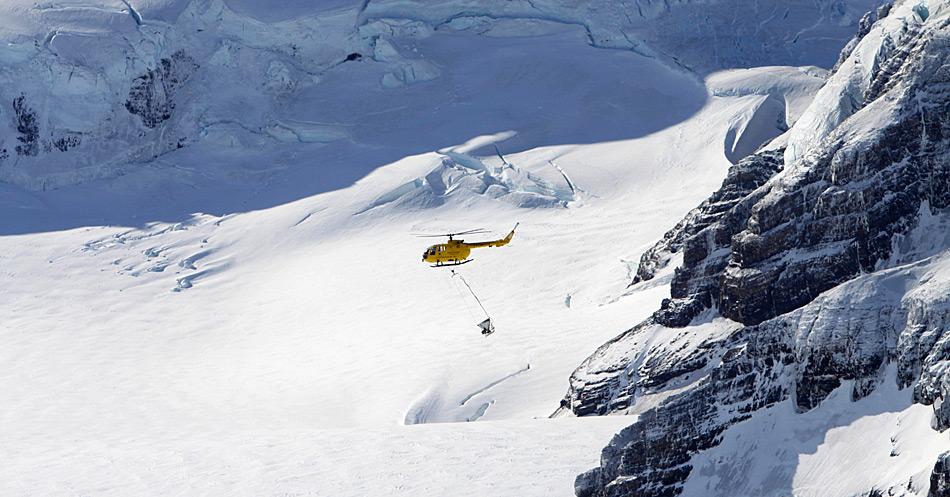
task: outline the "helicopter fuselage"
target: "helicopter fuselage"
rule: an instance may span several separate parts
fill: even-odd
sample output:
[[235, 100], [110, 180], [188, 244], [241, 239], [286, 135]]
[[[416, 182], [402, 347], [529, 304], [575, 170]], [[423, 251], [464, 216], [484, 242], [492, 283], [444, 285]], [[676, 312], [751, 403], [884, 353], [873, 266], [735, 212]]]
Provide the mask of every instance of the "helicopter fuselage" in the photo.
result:
[[472, 249], [484, 247], [500, 247], [508, 244], [512, 238], [515, 230], [513, 229], [506, 237], [501, 239], [482, 242], [467, 243], [462, 240], [456, 240], [451, 238], [445, 243], [430, 246], [423, 254], [422, 260], [437, 266], [448, 266], [462, 264], [469, 261], [468, 258]]
[[430, 246], [423, 254], [423, 261], [437, 265], [448, 264], [455, 264], [467, 260], [471, 252], [471, 247], [462, 240], [450, 240], [446, 243], [438, 244]]

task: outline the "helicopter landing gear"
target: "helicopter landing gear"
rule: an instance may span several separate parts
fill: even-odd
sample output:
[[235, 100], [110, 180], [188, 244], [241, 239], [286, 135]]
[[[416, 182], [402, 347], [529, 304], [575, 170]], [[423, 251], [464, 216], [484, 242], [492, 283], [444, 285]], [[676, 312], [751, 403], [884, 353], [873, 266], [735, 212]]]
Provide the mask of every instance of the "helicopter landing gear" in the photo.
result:
[[467, 260], [459, 261], [455, 261], [448, 263], [436, 263], [435, 265], [431, 265], [431, 267], [444, 267], [459, 266], [473, 261], [475, 259], [465, 259]]

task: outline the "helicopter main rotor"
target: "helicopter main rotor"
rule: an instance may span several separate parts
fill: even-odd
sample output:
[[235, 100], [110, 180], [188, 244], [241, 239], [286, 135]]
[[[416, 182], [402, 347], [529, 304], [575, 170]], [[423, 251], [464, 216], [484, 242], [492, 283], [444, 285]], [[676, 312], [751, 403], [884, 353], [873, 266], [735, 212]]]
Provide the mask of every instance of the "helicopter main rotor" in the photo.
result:
[[478, 228], [480, 229], [476, 229], [453, 233], [437, 234], [418, 234], [414, 233], [413, 235], [417, 237], [447, 237], [452, 241], [454, 236], [466, 235], [473, 234], [480, 234], [489, 233], [489, 231], [483, 228]]

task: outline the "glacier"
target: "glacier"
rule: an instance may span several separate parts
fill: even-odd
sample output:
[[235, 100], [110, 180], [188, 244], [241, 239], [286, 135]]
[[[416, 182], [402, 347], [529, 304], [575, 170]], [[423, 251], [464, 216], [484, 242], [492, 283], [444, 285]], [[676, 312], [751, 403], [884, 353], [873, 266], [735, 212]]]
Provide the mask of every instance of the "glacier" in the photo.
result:
[[[245, 0], [13, 0], [0, 4], [0, 199], [0, 432], [6, 464], [0, 471], [0, 495], [567, 495], [636, 486], [633, 464], [678, 481], [659, 490], [696, 495], [938, 495], [946, 485], [945, 403], [946, 213], [941, 190], [903, 189], [907, 164], [929, 156], [937, 173], [942, 159], [943, 3], [933, 0], [884, 5], [874, 0], [754, 1], [387, 0], [254, 2]], [[759, 254], [757, 242], [802, 187], [815, 195], [816, 215], [855, 217], [857, 192], [875, 191], [881, 168], [894, 174], [878, 204], [896, 205], [873, 254], [792, 309], [720, 305], [720, 271], [762, 269], [731, 266], [733, 233], [747, 237], [734, 253]], [[474, 325], [482, 318], [452, 278], [417, 261], [427, 242], [409, 235], [482, 227], [504, 233], [517, 221], [522, 224], [511, 246], [483, 254], [461, 269], [493, 316], [498, 331], [486, 340]], [[820, 262], [862, 229], [860, 224], [829, 223], [822, 235], [841, 244], [777, 243], [773, 256]], [[665, 451], [662, 444], [696, 435], [692, 452]], [[890, 169], [860, 154], [868, 145], [885, 152]], [[653, 446], [645, 463], [624, 448]], [[908, 157], [887, 145], [898, 142], [914, 150]], [[786, 234], [808, 224], [788, 221]]]

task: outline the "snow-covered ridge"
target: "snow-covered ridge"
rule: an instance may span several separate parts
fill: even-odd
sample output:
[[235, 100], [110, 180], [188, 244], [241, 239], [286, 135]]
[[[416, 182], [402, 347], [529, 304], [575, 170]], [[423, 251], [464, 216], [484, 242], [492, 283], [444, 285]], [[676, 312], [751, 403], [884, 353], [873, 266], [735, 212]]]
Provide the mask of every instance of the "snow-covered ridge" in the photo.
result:
[[461, 152], [446, 151], [438, 165], [424, 176], [402, 185], [378, 197], [360, 213], [388, 204], [392, 207], [432, 207], [441, 204], [448, 198], [462, 191], [505, 201], [520, 207], [563, 207], [577, 198], [574, 186], [563, 172], [552, 162], [547, 179], [523, 170], [500, 157], [495, 165]]
[[880, 79], [880, 72], [887, 69], [885, 62], [894, 57], [894, 52], [907, 44], [907, 40], [918, 34], [925, 24], [935, 25], [948, 15], [948, 4], [941, 0], [915, 2], [911, 1], [901, 2], [883, 12], [887, 15], [874, 24], [854, 48], [848, 48], [850, 54], [839, 63], [839, 67], [820, 91], [789, 134], [785, 160], [788, 165], [795, 165], [810, 152], [824, 145], [823, 141], [836, 127], [876, 97], [871, 88], [872, 83]]
[[748, 7], [750, 12], [737, 12], [735, 4], [716, 0], [690, 1], [667, 1], [637, 0], [616, 2], [603, 0], [579, 4], [566, 0], [528, 0], [496, 3], [467, 0], [450, 0], [432, 5], [414, 0], [369, 0], [360, 14], [362, 19], [387, 18], [413, 19], [435, 26], [462, 22], [479, 24], [488, 19], [537, 19], [583, 26], [593, 46], [631, 50], [705, 73], [717, 69], [763, 65], [766, 61], [786, 65], [829, 65], [837, 53], [828, 53], [828, 40], [839, 39], [843, 42], [853, 34], [853, 27], [865, 12], [875, 6], [875, 2], [850, 1], [846, 2], [752, 2]]
[[[828, 39], [845, 40], [871, 1], [821, 2], [817, 10], [810, 2], [755, 2], [755, 16], [726, 16], [732, 5], [725, 2], [595, 2], [582, 7], [562, 1], [510, 2], [442, 2], [435, 5], [404, 1], [335, 2], [317, 5], [291, 5], [284, 11], [234, 0], [186, 1], [104, 1], [47, 3], [9, 2], [0, 9], [0, 17], [9, 20], [0, 37], [7, 45], [0, 57], [0, 102], [4, 102], [0, 130], [0, 179], [32, 189], [47, 189], [125, 173], [179, 148], [211, 140], [228, 143], [255, 141], [321, 143], [361, 140], [346, 123], [325, 119], [294, 119], [292, 110], [304, 95], [322, 92], [331, 99], [327, 78], [367, 79], [376, 90], [393, 90], [442, 77], [438, 66], [410, 42], [441, 32], [463, 31], [503, 38], [550, 32], [552, 25], [572, 26], [584, 32], [586, 44], [628, 50], [704, 73], [718, 69], [760, 64], [765, 60], [793, 65], [832, 63]], [[738, 145], [736, 157], [753, 145]], [[361, 61], [370, 67], [353, 69]]]

